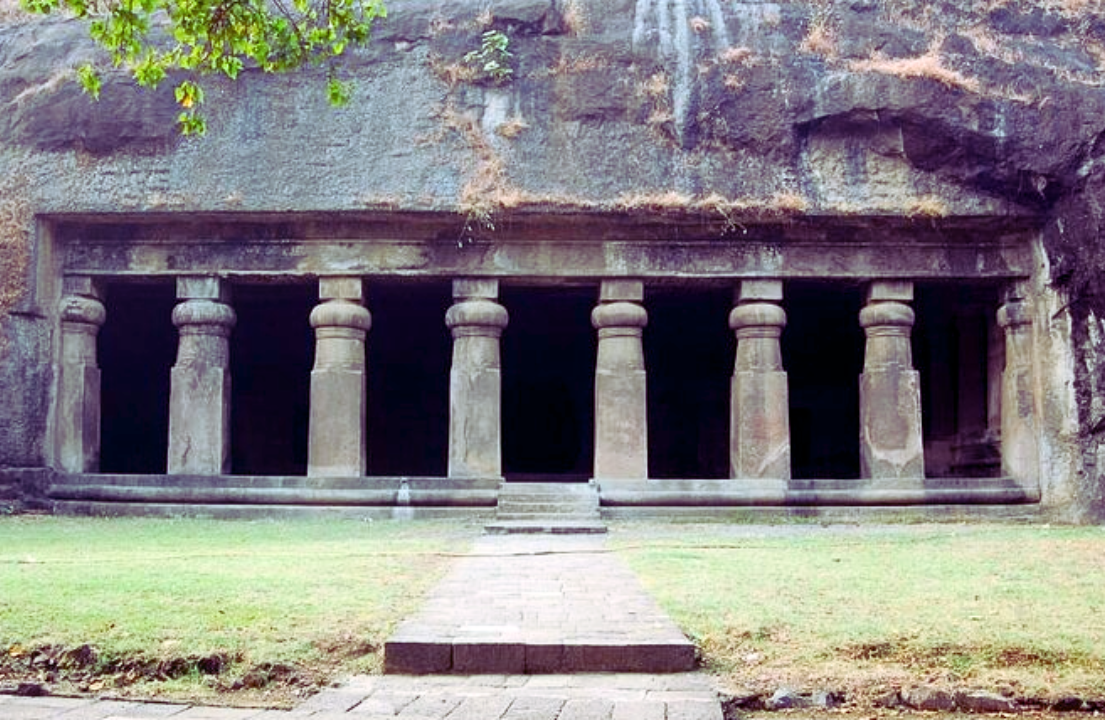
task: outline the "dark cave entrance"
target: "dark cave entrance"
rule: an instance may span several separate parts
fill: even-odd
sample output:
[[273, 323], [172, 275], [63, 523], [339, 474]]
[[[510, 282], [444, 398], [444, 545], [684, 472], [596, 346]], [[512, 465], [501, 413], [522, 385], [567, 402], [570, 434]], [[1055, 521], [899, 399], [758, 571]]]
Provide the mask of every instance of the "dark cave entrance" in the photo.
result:
[[727, 323], [733, 296], [732, 288], [646, 288], [645, 304], [650, 320], [643, 336], [648, 387], [649, 476], [660, 479], [717, 479], [729, 477], [728, 439], [730, 378], [733, 369], [735, 341]]
[[507, 287], [502, 288], [502, 302], [511, 317], [502, 337], [502, 419], [504, 476], [509, 480], [583, 481], [591, 478], [593, 451], [593, 377], [597, 340], [589, 318], [597, 299], [597, 287]]
[[177, 348], [177, 334], [171, 322], [171, 314], [176, 302], [174, 281], [159, 282], [113, 282], [107, 285], [105, 300], [106, 320], [98, 336], [98, 363], [101, 369], [101, 440], [100, 473], [163, 474], [167, 469], [170, 369], [175, 360]]

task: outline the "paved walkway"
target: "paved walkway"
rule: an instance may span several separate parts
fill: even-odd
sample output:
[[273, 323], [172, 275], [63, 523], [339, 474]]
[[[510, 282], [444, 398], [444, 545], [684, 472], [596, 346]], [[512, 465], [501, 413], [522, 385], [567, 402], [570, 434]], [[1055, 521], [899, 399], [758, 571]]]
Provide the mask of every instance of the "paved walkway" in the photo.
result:
[[431, 593], [420, 614], [402, 624], [386, 647], [387, 666], [413, 672], [443, 672], [448, 674], [395, 674], [357, 677], [338, 688], [325, 690], [291, 711], [241, 709], [74, 698], [25, 698], [0, 695], [0, 720], [115, 720], [142, 718], [173, 718], [177, 720], [264, 720], [301, 718], [359, 720], [402, 718], [409, 720], [722, 720], [721, 709], [708, 677], [685, 670], [693, 665], [693, 648], [616, 556], [602, 552], [605, 539], [592, 536], [485, 536], [477, 541], [470, 555], [457, 561], [450, 573]]
[[599, 673], [566, 675], [386, 676], [358, 676], [340, 688], [323, 691], [292, 711], [227, 708], [73, 698], [24, 698], [0, 695], [0, 717], [4, 720], [133, 720], [159, 718], [178, 720], [357, 720], [469, 720], [722, 720], [721, 710], [709, 680], [699, 673], [651, 674]]
[[603, 552], [605, 538], [585, 535], [509, 535], [478, 538], [469, 556], [459, 560], [444, 580], [431, 592], [420, 613], [402, 624], [385, 647], [387, 671], [417, 673], [459, 672], [466, 673], [492, 672], [509, 674], [610, 671], [633, 672], [678, 672], [694, 668], [694, 647], [642, 587], [636, 577], [615, 555]]

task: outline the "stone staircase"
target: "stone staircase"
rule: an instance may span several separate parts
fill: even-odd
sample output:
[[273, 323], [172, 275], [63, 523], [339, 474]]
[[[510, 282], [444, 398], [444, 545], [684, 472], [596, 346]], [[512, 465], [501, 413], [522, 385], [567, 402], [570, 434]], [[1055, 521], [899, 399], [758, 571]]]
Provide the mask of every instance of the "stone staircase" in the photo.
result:
[[485, 531], [490, 534], [598, 534], [606, 532], [606, 527], [601, 520], [599, 509], [599, 498], [597, 488], [589, 483], [524, 482], [504, 482], [500, 488], [495, 521], [485, 526]]

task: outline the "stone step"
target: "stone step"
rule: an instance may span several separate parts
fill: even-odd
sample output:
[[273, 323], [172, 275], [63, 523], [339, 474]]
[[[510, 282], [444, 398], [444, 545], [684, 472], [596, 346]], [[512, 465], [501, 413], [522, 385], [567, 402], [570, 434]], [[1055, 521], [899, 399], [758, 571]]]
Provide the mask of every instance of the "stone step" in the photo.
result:
[[595, 521], [599, 520], [600, 514], [597, 510], [589, 511], [569, 513], [548, 513], [526, 512], [500, 512], [496, 513], [496, 519], [502, 521], [521, 521], [525, 520], [544, 521], [553, 521], [557, 520], [566, 521], [580, 521], [584, 520]]
[[576, 501], [570, 502], [536, 501], [526, 502], [514, 500], [506, 500], [500, 499], [497, 506], [500, 512], [548, 513], [552, 514], [559, 513], [588, 512], [594, 510], [597, 506], [594, 499], [582, 502]]
[[592, 484], [572, 483], [511, 482], [501, 485], [495, 522], [484, 527], [488, 534], [591, 534], [605, 532], [605, 527], [601, 522], [597, 489]]
[[522, 494], [527, 495], [552, 495], [560, 497], [579, 496], [588, 496], [593, 490], [593, 486], [588, 483], [554, 483], [532, 482], [504, 482], [501, 486], [500, 491], [502, 495], [511, 496]]
[[509, 534], [604, 534], [608, 531], [606, 525], [598, 518], [565, 519], [561, 518], [534, 519], [530, 518], [505, 518], [499, 517], [493, 522], [485, 525], [485, 532], [493, 535], [500, 534], [504, 535]]

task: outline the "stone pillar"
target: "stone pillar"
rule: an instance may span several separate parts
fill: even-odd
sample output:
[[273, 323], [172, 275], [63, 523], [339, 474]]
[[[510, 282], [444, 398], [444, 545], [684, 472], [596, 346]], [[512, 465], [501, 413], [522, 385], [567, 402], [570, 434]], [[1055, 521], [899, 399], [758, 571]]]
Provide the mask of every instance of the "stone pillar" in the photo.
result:
[[316, 341], [315, 362], [311, 373], [308, 457], [308, 477], [356, 477], [364, 475], [366, 470], [366, 335], [371, 326], [371, 315], [363, 305], [363, 280], [358, 277], [335, 277], [319, 279], [319, 296], [321, 303], [310, 313], [310, 324], [315, 329]]
[[506, 309], [497, 302], [499, 282], [493, 279], [458, 279], [453, 282], [454, 303], [446, 313], [446, 323], [454, 338], [450, 384], [450, 412], [448, 476], [457, 477], [502, 477], [500, 338], [509, 318]]
[[601, 282], [599, 303], [592, 312], [592, 324], [598, 335], [594, 398], [594, 477], [601, 479], [643, 479], [647, 477], [647, 442], [646, 377], [642, 341], [643, 329], [647, 324], [647, 313], [643, 306], [643, 282], [638, 280], [605, 280]]
[[782, 366], [780, 339], [787, 317], [781, 305], [783, 289], [781, 280], [750, 280], [741, 282], [737, 304], [729, 315], [729, 326], [735, 331], [737, 342], [735, 364], [731, 383], [730, 478], [788, 481], [791, 473], [791, 456], [787, 375]]
[[915, 484], [923, 480], [924, 470], [919, 373], [913, 369], [910, 337], [915, 315], [908, 303], [913, 299], [913, 283], [909, 281], [875, 281], [869, 286], [866, 306], [861, 310], [859, 318], [867, 336], [864, 368], [860, 378], [860, 423], [861, 477], [893, 483]]
[[177, 297], [183, 301], [173, 309], [172, 320], [180, 335], [177, 359], [171, 371], [168, 464], [168, 474], [227, 474], [230, 468], [230, 410], [229, 337], [237, 318], [229, 303], [229, 287], [225, 280], [212, 277], [186, 277], [177, 278]]
[[1039, 482], [1039, 461], [1032, 365], [1032, 318], [1023, 283], [1016, 283], [1006, 291], [1004, 304], [998, 310], [998, 322], [1005, 334], [1005, 368], [1002, 373], [1001, 424], [1002, 473], [1020, 481]]
[[58, 458], [61, 469], [72, 473], [93, 472], [99, 469], [101, 393], [101, 374], [97, 364], [97, 335], [106, 318], [100, 287], [91, 277], [65, 277], [60, 308], [62, 337], [58, 414]]

